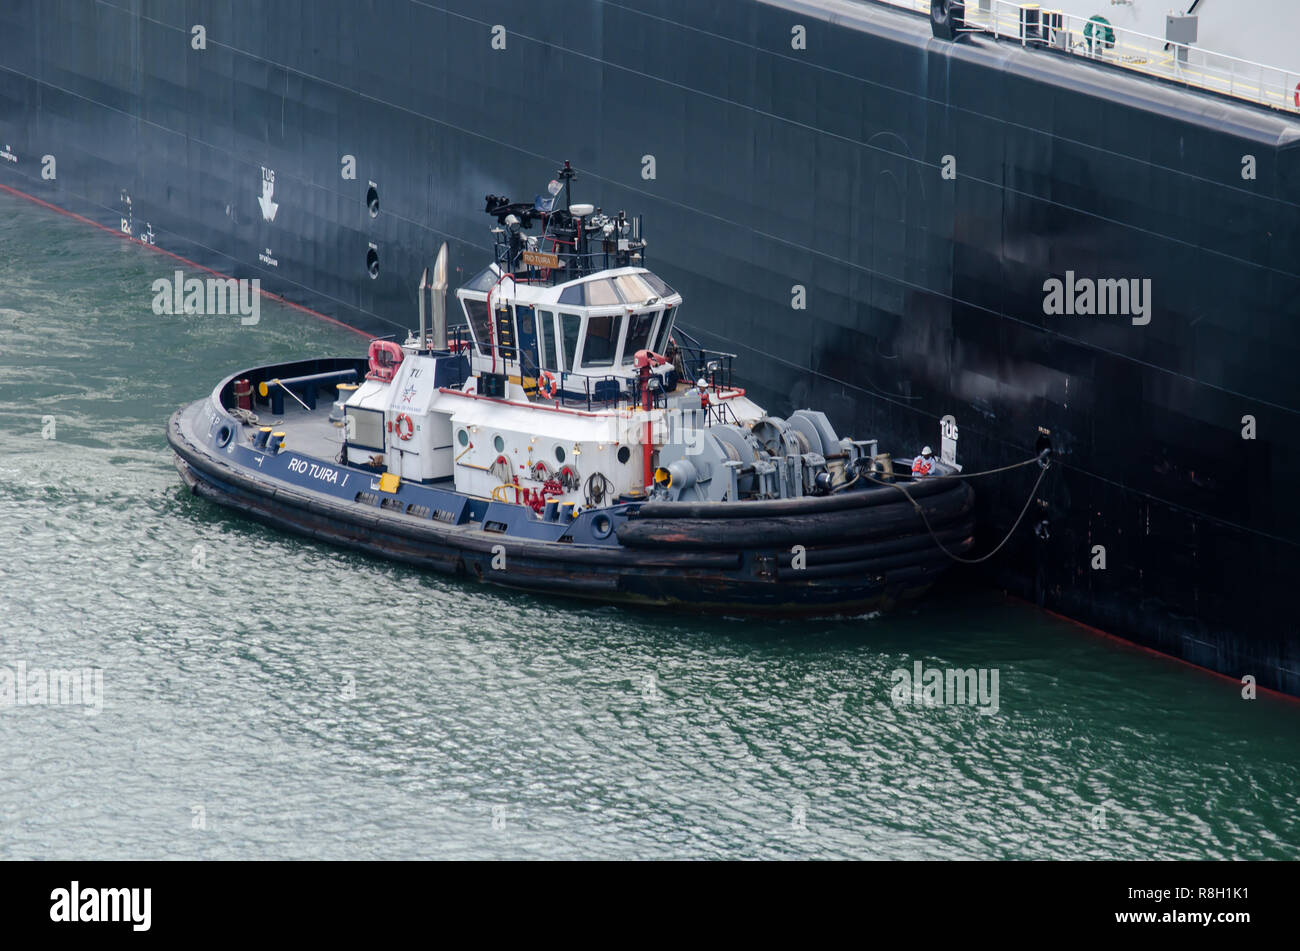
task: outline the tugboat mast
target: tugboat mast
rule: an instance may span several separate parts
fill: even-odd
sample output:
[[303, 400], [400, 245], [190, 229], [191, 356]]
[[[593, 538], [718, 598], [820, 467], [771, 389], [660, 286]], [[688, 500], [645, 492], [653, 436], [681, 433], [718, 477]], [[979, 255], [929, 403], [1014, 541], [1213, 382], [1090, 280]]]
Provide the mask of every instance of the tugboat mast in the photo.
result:
[[571, 183], [577, 176], [576, 170], [572, 168], [569, 160], [565, 160], [563, 167], [556, 176], [564, 183], [565, 197], [565, 211], [569, 210], [572, 204], [571, 187]]

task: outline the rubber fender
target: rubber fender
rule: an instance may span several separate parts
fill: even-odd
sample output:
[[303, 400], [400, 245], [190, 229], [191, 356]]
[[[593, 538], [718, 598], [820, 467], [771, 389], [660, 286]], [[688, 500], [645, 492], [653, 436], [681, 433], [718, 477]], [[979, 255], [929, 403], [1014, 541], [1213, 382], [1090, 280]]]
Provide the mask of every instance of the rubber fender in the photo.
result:
[[964, 17], [965, 3], [961, 0], [931, 0], [930, 16], [932, 32], [935, 37], [951, 41], [956, 39], [965, 25]]

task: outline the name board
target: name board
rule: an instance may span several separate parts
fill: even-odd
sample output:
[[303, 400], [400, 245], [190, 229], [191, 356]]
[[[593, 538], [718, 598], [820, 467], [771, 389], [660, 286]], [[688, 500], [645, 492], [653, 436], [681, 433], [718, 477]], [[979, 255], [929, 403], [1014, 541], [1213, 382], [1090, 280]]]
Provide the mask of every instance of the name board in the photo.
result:
[[538, 268], [559, 268], [559, 259], [557, 255], [550, 253], [525, 250], [522, 253], [522, 259], [525, 264], [531, 267]]

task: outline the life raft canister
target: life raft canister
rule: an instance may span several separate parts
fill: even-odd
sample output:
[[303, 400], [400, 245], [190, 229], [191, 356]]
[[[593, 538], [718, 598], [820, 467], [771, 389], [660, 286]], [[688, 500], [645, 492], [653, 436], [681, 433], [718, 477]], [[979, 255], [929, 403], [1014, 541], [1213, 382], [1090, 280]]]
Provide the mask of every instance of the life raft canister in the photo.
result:
[[404, 358], [404, 353], [400, 345], [392, 341], [380, 340], [374, 340], [370, 342], [368, 354], [369, 371], [366, 375], [366, 379], [384, 382], [391, 382]]
[[539, 377], [539, 391], [544, 398], [548, 399], [554, 399], [557, 391], [556, 387], [557, 385], [554, 375], [549, 371], [543, 370]]
[[394, 430], [400, 439], [404, 441], [411, 439], [414, 432], [414, 426], [411, 417], [405, 413], [399, 413], [395, 419]]

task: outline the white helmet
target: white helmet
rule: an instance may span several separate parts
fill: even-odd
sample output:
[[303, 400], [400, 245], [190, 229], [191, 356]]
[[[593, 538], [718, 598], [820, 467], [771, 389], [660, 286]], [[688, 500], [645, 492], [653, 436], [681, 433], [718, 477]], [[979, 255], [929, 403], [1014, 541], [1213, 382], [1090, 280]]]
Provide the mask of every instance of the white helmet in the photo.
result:
[[927, 445], [923, 447], [922, 452], [922, 456], [927, 457], [932, 456], [933, 452], [931, 447]]

